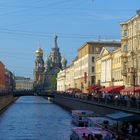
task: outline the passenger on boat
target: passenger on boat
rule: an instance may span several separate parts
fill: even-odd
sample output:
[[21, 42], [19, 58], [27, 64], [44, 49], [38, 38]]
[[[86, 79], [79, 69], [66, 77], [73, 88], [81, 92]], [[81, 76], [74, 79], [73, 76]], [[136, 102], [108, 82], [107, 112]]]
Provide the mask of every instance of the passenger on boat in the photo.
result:
[[111, 140], [116, 140], [116, 138], [115, 134], [112, 134]]
[[88, 138], [84, 132], [82, 138], [84, 138], [84, 140], [88, 140]]
[[95, 140], [92, 134], [88, 134], [88, 140]]
[[104, 138], [104, 140], [111, 140], [111, 138], [109, 134], [107, 134]]
[[95, 140], [103, 140], [103, 138], [101, 134], [96, 134], [95, 136]]

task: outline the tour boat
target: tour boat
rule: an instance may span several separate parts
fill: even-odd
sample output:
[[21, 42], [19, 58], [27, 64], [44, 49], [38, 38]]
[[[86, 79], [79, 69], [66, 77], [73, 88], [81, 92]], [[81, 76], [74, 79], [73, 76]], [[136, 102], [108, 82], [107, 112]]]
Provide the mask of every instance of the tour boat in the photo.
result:
[[72, 110], [72, 122], [77, 126], [83, 127], [88, 125], [87, 117], [91, 117], [96, 115], [95, 114], [93, 111], [87, 110]]
[[105, 140], [106, 137], [109, 137], [111, 140], [112, 134], [112, 133], [100, 127], [97, 126], [93, 127], [77, 127], [72, 129], [72, 133], [70, 137], [70, 140], [85, 140], [83, 137], [84, 134], [86, 138], [87, 136], [87, 140], [89, 135], [94, 139], [94, 138], [98, 139], [99, 138], [103, 140]]

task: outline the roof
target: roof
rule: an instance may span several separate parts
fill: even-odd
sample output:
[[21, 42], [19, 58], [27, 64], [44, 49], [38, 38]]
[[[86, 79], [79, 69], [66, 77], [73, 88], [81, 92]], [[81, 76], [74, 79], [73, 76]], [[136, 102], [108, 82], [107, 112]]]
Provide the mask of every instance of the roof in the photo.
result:
[[104, 43], [109, 44], [111, 44], [109, 43], [114, 44], [120, 44], [121, 43], [120, 40], [95, 40], [93, 41], [89, 41], [85, 43], [88, 44], [92, 44], [96, 43], [101, 44], [99, 43], [106, 44]]
[[89, 110], [72, 110], [72, 113], [81, 113], [79, 114], [84, 113], [92, 113], [90, 114], [95, 113], [93, 111]]
[[104, 47], [108, 52], [112, 52], [112, 51], [116, 50], [116, 47]]
[[93, 41], [88, 41], [83, 44], [78, 50], [78, 51], [84, 47], [85, 45], [90, 44], [116, 44], [121, 45], [121, 42], [118, 40], [97, 40]]
[[1, 64], [4, 66], [4, 64], [1, 60], [0, 63]]
[[85, 116], [89, 117], [94, 115], [95, 113], [93, 111], [89, 110], [72, 110], [72, 116], [75, 115]]
[[136, 115], [128, 113], [122, 112], [118, 112], [114, 113], [106, 115], [108, 117], [114, 120], [123, 121], [133, 121], [138, 120], [136, 121], [140, 120], [140, 117]]
[[120, 23], [120, 25], [127, 24], [132, 21], [136, 18], [139, 17], [140, 13], [140, 10], [137, 10], [136, 13], [137, 14], [133, 16], [129, 19]]

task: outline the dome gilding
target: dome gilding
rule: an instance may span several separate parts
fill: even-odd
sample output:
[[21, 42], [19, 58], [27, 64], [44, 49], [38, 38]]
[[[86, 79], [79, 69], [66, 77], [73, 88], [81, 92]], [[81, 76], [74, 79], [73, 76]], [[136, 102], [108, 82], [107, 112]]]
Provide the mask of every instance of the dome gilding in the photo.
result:
[[43, 54], [43, 50], [40, 48], [36, 50], [36, 54], [42, 55]]

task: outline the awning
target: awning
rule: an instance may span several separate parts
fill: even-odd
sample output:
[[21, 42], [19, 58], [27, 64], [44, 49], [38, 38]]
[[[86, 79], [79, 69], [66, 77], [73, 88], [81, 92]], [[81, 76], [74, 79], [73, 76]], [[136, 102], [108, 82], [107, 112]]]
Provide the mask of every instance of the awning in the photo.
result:
[[89, 86], [87, 90], [92, 91], [94, 91], [100, 88], [100, 86], [98, 85], [93, 85]]
[[123, 112], [118, 112], [114, 113], [106, 115], [107, 117], [113, 119], [113, 120], [122, 121], [140, 121], [140, 117], [137, 115], [132, 114]]
[[105, 92], [111, 92], [115, 91], [118, 92], [123, 89], [124, 89], [124, 86], [111, 86], [104, 88], [100, 89], [100, 91]]
[[70, 92], [81, 92], [81, 90], [77, 88], [69, 88], [65, 91]]
[[135, 87], [127, 87], [121, 90], [121, 92], [134, 92], [135, 89], [135, 92], [140, 92], [140, 87], [139, 86], [137, 87], [133, 88]]

